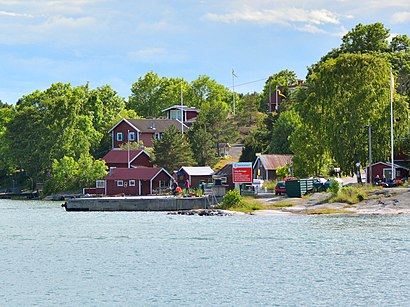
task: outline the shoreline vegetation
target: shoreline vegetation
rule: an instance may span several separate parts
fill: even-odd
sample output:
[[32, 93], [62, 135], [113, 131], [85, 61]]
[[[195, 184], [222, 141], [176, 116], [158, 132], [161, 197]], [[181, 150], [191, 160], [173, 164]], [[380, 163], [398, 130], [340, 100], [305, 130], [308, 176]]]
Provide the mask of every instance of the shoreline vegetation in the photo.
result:
[[221, 208], [231, 211], [245, 213], [255, 215], [272, 215], [295, 214], [318, 215], [352, 214], [355, 215], [391, 215], [410, 214], [410, 187], [382, 188], [367, 186], [361, 187], [346, 187], [337, 193], [326, 192], [309, 194], [299, 198], [280, 197], [269, 194], [261, 194], [255, 198], [251, 197], [242, 197], [241, 202], [236, 205]]

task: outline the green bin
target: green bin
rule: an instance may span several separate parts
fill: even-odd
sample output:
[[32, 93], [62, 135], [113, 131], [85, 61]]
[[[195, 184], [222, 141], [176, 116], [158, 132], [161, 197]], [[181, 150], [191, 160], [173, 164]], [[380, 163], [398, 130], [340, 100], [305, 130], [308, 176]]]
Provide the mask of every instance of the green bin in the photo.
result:
[[301, 179], [297, 180], [288, 180], [285, 182], [286, 188], [286, 194], [290, 197], [301, 197], [309, 192], [313, 191], [314, 184], [314, 180], [312, 179]]

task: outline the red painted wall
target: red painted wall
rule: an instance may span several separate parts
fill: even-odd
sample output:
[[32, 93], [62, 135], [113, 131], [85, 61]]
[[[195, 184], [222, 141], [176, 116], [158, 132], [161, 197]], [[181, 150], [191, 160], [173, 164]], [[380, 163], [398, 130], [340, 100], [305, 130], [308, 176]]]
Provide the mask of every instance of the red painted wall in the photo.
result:
[[[129, 125], [124, 121], [123, 121], [113, 130], [114, 134], [113, 136], [114, 138], [114, 148], [119, 148], [121, 144], [126, 144], [128, 141], [127, 136], [128, 138], [128, 131], [133, 132], [135, 132], [136, 136], [136, 140], [137, 138], [137, 131], [135, 130]], [[117, 141], [117, 134], [118, 132], [122, 132], [123, 134], [123, 141]]]
[[[142, 153], [130, 164], [133, 166], [138, 166], [153, 167], [153, 165], [150, 160], [150, 159], [146, 154]], [[127, 167], [126, 165], [125, 167]]]

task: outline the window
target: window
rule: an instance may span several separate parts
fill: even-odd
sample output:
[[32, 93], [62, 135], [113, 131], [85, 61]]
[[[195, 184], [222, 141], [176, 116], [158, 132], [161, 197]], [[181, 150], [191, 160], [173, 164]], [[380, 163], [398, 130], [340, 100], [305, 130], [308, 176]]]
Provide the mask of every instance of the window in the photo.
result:
[[162, 133], [159, 132], [155, 133], [155, 137], [154, 135], [155, 139], [160, 140], [162, 139]]
[[105, 188], [105, 180], [96, 180], [96, 188]]
[[123, 141], [123, 133], [121, 132], [117, 132], [116, 137], [117, 141]]
[[129, 186], [135, 186], [135, 180], [129, 180]]
[[117, 186], [119, 187], [123, 187], [124, 185], [124, 184], [123, 180], [117, 180]]
[[135, 132], [131, 131], [133, 132], [129, 132], [129, 141], [135, 141]]
[[170, 119], [174, 119], [181, 120], [181, 110], [170, 110]]

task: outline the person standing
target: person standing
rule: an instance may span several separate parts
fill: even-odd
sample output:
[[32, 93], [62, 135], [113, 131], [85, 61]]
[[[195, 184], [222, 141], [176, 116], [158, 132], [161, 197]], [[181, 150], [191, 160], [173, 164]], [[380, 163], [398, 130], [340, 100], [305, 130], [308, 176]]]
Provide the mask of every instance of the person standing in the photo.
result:
[[187, 195], [189, 193], [190, 185], [190, 183], [188, 179], [187, 178], [184, 185]]

